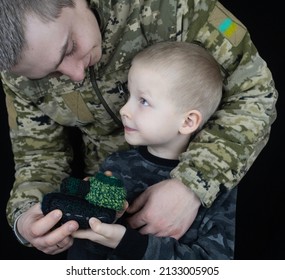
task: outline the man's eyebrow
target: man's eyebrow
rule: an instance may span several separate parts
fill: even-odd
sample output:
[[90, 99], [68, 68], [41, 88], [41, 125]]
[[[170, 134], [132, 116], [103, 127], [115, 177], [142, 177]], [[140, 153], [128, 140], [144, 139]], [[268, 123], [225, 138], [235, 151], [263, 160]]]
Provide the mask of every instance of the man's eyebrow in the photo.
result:
[[60, 51], [60, 55], [61, 54], [58, 62], [55, 66], [55, 69], [59, 68], [58, 67], [62, 62], [65, 56], [68, 46], [68, 40], [66, 40], [65, 44], [63, 46]]

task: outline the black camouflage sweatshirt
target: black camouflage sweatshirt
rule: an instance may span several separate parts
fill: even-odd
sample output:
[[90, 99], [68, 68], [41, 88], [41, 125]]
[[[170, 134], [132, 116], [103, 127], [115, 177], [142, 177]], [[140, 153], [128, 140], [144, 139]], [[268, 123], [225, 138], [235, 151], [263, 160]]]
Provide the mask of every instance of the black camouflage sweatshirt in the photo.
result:
[[[210, 208], [200, 207], [196, 218], [192, 225], [184, 235], [179, 240], [169, 237], [157, 237], [153, 235], [142, 235], [136, 230], [131, 229], [127, 227], [126, 233], [119, 244], [116, 249], [110, 249], [91, 242], [86, 240], [76, 240], [74, 247], [70, 249], [72, 253], [71, 258], [94, 259], [135, 259], [156, 260], [169, 259], [167, 260], [210, 259], [215, 259], [222, 260], [234, 258], [235, 231], [236, 197], [237, 193], [237, 187], [232, 190], [224, 190], [215, 201]], [[139, 148], [126, 151], [117, 152], [108, 157], [102, 166], [101, 171], [111, 170], [114, 176], [122, 180], [127, 191], [127, 200], [130, 203], [142, 192], [148, 187], [163, 180], [170, 178], [170, 171], [178, 164], [179, 160], [171, 160], [159, 158], [149, 153], [146, 147], [139, 147]], [[124, 224], [124, 215], [120, 222]]]

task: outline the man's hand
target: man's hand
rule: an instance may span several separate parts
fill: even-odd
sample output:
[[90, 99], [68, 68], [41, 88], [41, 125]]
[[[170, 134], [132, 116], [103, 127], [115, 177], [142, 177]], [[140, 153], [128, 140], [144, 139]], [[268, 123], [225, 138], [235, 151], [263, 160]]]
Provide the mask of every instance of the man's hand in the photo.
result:
[[32, 246], [45, 253], [53, 255], [64, 251], [70, 247], [73, 243], [73, 238], [71, 234], [78, 229], [78, 224], [74, 221], [70, 221], [55, 229], [53, 228], [61, 218], [62, 214], [60, 210], [55, 210], [49, 213], [45, 217], [42, 212], [40, 202], [32, 207], [26, 212], [22, 214], [18, 220], [17, 225], [17, 230], [26, 240], [30, 242]]
[[193, 222], [196, 216], [201, 203], [200, 201], [193, 191], [177, 179], [170, 179], [158, 183], [148, 188], [131, 204], [127, 210], [128, 213], [132, 215], [128, 220], [130, 226], [135, 229], [139, 229], [139, 232], [143, 234], [153, 234], [162, 237], [169, 236], [178, 239], [186, 232]]

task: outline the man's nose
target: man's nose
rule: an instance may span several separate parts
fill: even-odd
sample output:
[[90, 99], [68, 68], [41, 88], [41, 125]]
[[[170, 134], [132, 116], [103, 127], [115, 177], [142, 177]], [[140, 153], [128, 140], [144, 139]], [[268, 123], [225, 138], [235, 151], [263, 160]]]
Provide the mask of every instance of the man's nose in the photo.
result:
[[84, 80], [86, 74], [85, 71], [83, 61], [79, 61], [78, 63], [64, 62], [58, 67], [58, 71], [67, 76], [73, 81], [76, 82], [80, 82]]

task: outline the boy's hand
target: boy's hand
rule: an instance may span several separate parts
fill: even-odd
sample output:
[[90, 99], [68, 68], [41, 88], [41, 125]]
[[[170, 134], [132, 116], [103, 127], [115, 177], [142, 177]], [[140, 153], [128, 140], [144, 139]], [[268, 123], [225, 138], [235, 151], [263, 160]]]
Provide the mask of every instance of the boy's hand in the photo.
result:
[[95, 242], [113, 249], [116, 248], [119, 243], [123, 237], [125, 233], [126, 229], [124, 226], [117, 224], [109, 224], [103, 223], [99, 220], [95, 218], [91, 218], [89, 221], [90, 227], [92, 229], [82, 230], [78, 230], [71, 235], [75, 238], [84, 239], [88, 239], [91, 241]]

